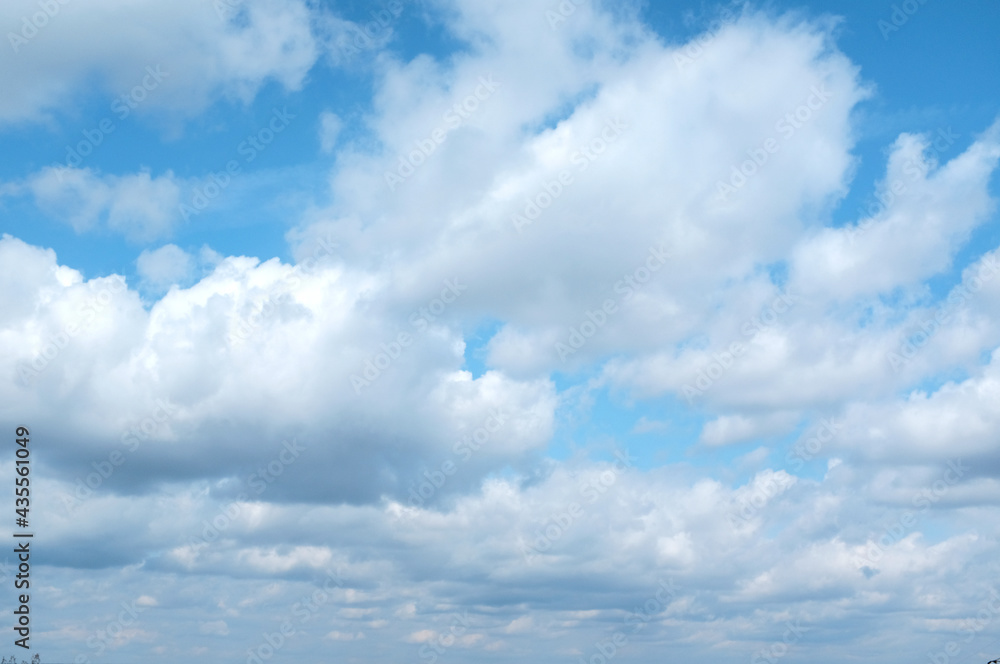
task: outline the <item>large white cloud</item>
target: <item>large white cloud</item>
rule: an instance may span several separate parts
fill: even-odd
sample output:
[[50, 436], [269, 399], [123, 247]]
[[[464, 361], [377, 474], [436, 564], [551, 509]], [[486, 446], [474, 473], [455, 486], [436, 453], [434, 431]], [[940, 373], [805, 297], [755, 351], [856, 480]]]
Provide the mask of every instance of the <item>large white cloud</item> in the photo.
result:
[[[230, 258], [190, 289], [173, 289], [147, 311], [118, 276], [84, 282], [78, 273], [56, 265], [55, 258], [8, 237], [0, 242], [12, 266], [24, 264], [23, 273], [45, 275], [33, 288], [19, 290], [29, 307], [10, 306], [3, 328], [13, 339], [5, 348], [4, 373], [14, 379], [4, 391], [40, 416], [46, 398], [75, 410], [52, 427], [73, 439], [49, 459], [57, 466], [98, 452], [129, 448], [127, 431], [152, 415], [161, 420], [130, 464], [129, 478], [230, 476], [265, 460], [282, 440], [296, 438], [310, 450], [311, 462], [296, 467], [301, 480], [293, 494], [336, 500], [372, 500], [384, 492], [403, 494], [422, 472], [445, 462], [459, 442], [488, 424], [490, 444], [447, 490], [468, 485], [489, 468], [519, 459], [548, 442], [556, 400], [548, 380], [515, 381], [493, 371], [476, 379], [461, 369], [463, 344], [454, 331], [423, 318], [380, 314], [365, 304], [382, 290], [386, 280], [353, 272], [319, 248], [311, 269], [246, 258]], [[413, 310], [425, 305], [436, 297], [414, 301]], [[45, 314], [34, 313], [43, 301]]]

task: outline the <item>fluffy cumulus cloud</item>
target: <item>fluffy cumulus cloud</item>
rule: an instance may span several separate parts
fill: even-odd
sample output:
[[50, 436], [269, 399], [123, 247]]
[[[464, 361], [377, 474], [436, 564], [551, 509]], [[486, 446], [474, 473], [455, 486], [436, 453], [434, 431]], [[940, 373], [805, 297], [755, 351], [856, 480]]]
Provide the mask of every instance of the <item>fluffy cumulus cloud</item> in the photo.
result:
[[[876, 186], [881, 203], [836, 226], [828, 219], [854, 183], [857, 109], [873, 88], [835, 42], [836, 24], [744, 11], [730, 13], [693, 49], [665, 43], [630, 14], [565, 1], [556, 16], [530, 1], [435, 2], [444, 29], [468, 47], [446, 60], [384, 51], [394, 17], [363, 41], [349, 23], [305, 2], [210, 3], [66, 5], [17, 50], [31, 65], [7, 72], [0, 122], [24, 122], [54, 112], [93, 67], [112, 90], [171, 49], [170, 85], [186, 92], [160, 104], [192, 114], [220, 92], [249, 100], [268, 79], [297, 89], [326, 48], [328, 64], [350, 68], [349, 46], [371, 50], [372, 106], [362, 138], [342, 132], [348, 120], [324, 110], [314, 141], [334, 158], [326, 201], [291, 223], [286, 237], [295, 260], [222, 254], [167, 244], [138, 255], [139, 285], [117, 275], [87, 277], [50, 250], [6, 234], [0, 242], [0, 399], [5, 427], [26, 420], [47, 447], [38, 453], [37, 529], [45, 534], [42, 636], [48, 646], [70, 655], [250, 661], [276, 649], [287, 657], [474, 662], [604, 658], [771, 661], [788, 652], [822, 661], [901, 661], [943, 650], [956, 631], [969, 630], [962, 656], [985, 657], [1000, 608], [996, 579], [1000, 357], [1000, 250], [963, 254], [972, 233], [997, 219], [990, 185], [1000, 159], [1000, 123], [965, 139], [903, 133], [888, 147]], [[180, 193], [173, 174], [110, 176], [85, 168], [52, 167], [16, 185], [77, 232], [103, 226], [145, 241], [169, 235]], [[689, 456], [649, 467], [614, 437], [568, 443], [563, 432], [599, 394], [673, 404], [699, 419], [688, 451], [718, 456], [749, 442], [758, 450], [708, 471]], [[642, 417], [621, 434], [680, 436], [670, 417]], [[14, 1], [1, 10], [11, 23], [37, 6]], [[57, 62], [31, 54], [65, 39]], [[936, 157], [938, 140], [959, 141], [951, 158]]]

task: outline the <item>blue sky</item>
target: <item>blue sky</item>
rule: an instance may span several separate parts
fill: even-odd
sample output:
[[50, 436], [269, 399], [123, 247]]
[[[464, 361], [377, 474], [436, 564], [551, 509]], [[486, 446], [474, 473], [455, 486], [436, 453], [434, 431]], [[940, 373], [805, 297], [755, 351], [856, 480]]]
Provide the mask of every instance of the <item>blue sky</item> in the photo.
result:
[[[85, 165], [111, 175], [146, 169], [157, 176], [170, 171], [183, 178], [200, 178], [221, 168], [234, 154], [237, 145], [264, 124], [276, 106], [287, 107], [298, 120], [255, 163], [242, 165], [245, 174], [258, 174], [287, 199], [293, 196], [300, 216], [306, 206], [330, 201], [323, 174], [332, 160], [320, 152], [318, 114], [330, 110], [343, 119], [342, 140], [372, 138], [362, 122], [371, 105], [370, 65], [358, 54], [352, 68], [313, 67], [301, 89], [291, 91], [268, 79], [249, 102], [215, 99], [194, 118], [177, 119], [139, 102], [124, 120], [110, 106], [119, 97], [96, 85], [74, 93], [72, 105], [46, 109], [51, 121], [8, 123], [0, 137], [4, 154], [20, 156], [3, 160], [0, 173], [7, 181], [22, 178], [43, 167], [67, 162], [69, 149], [86, 140], [82, 132], [97, 130], [100, 119], [111, 118], [115, 130], [85, 161]], [[935, 132], [952, 128], [958, 139], [939, 154], [943, 159], [956, 153], [993, 121], [998, 106], [997, 63], [1000, 53], [992, 47], [997, 9], [987, 2], [950, 7], [928, 1], [897, 30], [879, 26], [880, 20], [894, 29], [892, 4], [853, 2], [822, 4], [776, 2], [761, 6], [776, 14], [790, 11], [807, 17], [840, 16], [835, 33], [838, 47], [860, 68], [865, 81], [877, 87], [874, 97], [856, 110], [863, 118], [854, 152], [859, 158], [857, 183], [833, 214], [840, 223], [853, 219], [858, 207], [870, 200], [883, 169], [882, 153], [900, 132]], [[290, 256], [281, 236], [298, 220], [289, 218], [287, 206], [275, 207], [276, 192], [243, 187], [191, 222], [181, 224], [166, 238], [190, 250], [207, 244], [225, 255]], [[90, 277], [133, 269], [138, 246], [106, 233], [99, 237], [80, 236], [27, 201], [4, 200], [9, 231], [54, 249]], [[426, 53], [445, 62], [468, 47], [445, 31], [434, 7], [405, 2], [399, 16], [375, 35], [394, 34], [383, 50], [404, 60]], [[647, 3], [636, 9], [641, 20], [668, 44], [681, 44], [698, 35], [716, 19], [718, 9], [709, 2], [681, 2], [669, 6]], [[329, 7], [348, 20], [370, 21], [380, 5], [360, 2]], [[136, 83], [145, 75], [143, 64], [135, 63]], [[33, 41], [21, 47], [29, 57]], [[163, 81], [163, 93], [169, 93], [169, 77]]]
[[[993, 659], [1000, 634], [987, 580], [996, 578], [1000, 356], [999, 280], [1000, 8], [995, 2], [771, 2], [767, 3], [436, 0], [337, 3], [303, 0], [62, 3], [14, 0], [0, 9], [6, 43], [0, 52], [0, 232], [2, 419], [9, 430], [27, 421], [37, 441], [38, 578], [34, 648], [49, 662], [309, 660], [599, 662], [637, 604], [659, 607], [613, 651], [622, 662], [690, 661], [914, 661], [962, 643], [949, 662]], [[315, 591], [326, 599], [298, 618], [295, 601]], [[989, 619], [960, 640], [966, 621], [984, 610]], [[655, 595], [665, 578], [677, 583], [668, 603]], [[295, 634], [269, 645], [286, 616]]]

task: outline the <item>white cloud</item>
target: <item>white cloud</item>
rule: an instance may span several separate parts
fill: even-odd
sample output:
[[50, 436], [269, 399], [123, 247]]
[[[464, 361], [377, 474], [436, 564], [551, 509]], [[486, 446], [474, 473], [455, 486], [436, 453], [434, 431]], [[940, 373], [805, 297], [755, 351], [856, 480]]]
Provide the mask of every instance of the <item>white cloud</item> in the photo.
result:
[[670, 426], [670, 422], [650, 420], [643, 415], [635, 424], [632, 429], [632, 433], [644, 433], [661, 432], [669, 430]]
[[762, 417], [750, 417], [739, 415], [721, 416], [705, 425], [699, 441], [711, 446], [718, 446], [787, 433], [794, 427], [797, 417], [793, 414], [779, 412]]
[[88, 168], [75, 168], [59, 166], [45, 168], [27, 179], [26, 187], [33, 195], [38, 206], [47, 214], [70, 225], [79, 233], [96, 229], [102, 224], [134, 241], [149, 241], [169, 235], [178, 217], [181, 188], [171, 172], [153, 178], [148, 171], [122, 176], [100, 175]]
[[[602, 468], [579, 469], [575, 477], [561, 468], [540, 482], [492, 480], [445, 511], [413, 509], [391, 501], [380, 506], [331, 506], [306, 503], [270, 506], [271, 516], [250, 530], [241, 514], [218, 538], [204, 545], [191, 567], [168, 555], [147, 563], [146, 583], [156, 595], [172, 599], [196, 588], [215, 588], [220, 575], [231, 579], [223, 591], [234, 603], [246, 599], [245, 611], [280, 624], [284, 614], [295, 621], [294, 604], [311, 595], [328, 571], [337, 570], [343, 585], [329, 585], [322, 609], [337, 641], [364, 638], [357, 622], [388, 616], [384, 638], [417, 645], [435, 642], [459, 613], [484, 637], [467, 641], [464, 647], [485, 649], [495, 638], [520, 648], [542, 637], [561, 648], [579, 645], [580, 637], [622, 620], [634, 608], [654, 596], [660, 583], [672, 577], [675, 594], [649, 632], [672, 640], [705, 626], [705, 615], [712, 615], [711, 632], [727, 636], [722, 650], [736, 654], [752, 649], [761, 636], [793, 614], [809, 625], [824, 624], [829, 632], [816, 647], [851, 637], [857, 628], [849, 616], [878, 606], [883, 617], [897, 611], [932, 617], [963, 611], [963, 598], [978, 598], [977, 578], [990, 568], [982, 558], [985, 532], [996, 530], [952, 503], [938, 502], [926, 514], [951, 518], [960, 534], [934, 542], [909, 528], [884, 537], [878, 520], [885, 511], [849, 473], [831, 473], [819, 483], [801, 482], [781, 471], [764, 471], [743, 487], [729, 488], [711, 480], [684, 480], [679, 465], [650, 472], [627, 471], [603, 494], [590, 501], [578, 487], [601, 479]], [[115, 540], [116, 549], [134, 560], [146, 549], [184, 541], [225, 509], [225, 502], [196, 491], [186, 495], [161, 493], [139, 498], [109, 496], [83, 505], [71, 520], [59, 517], [56, 495], [45, 499], [46, 526], [53, 544], [92, 543], [111, 535], [104, 513], [116, 509], [134, 537]], [[232, 630], [234, 619], [222, 620], [201, 604], [193, 609], [204, 634]], [[932, 487], [941, 470], [907, 478], [910, 494]], [[371, 553], [366, 560], [351, 559], [353, 544], [331, 534], [350, 531]], [[913, 638], [908, 626], [879, 619], [885, 638]], [[299, 547], [260, 550], [251, 540], [296, 541]], [[510, 593], [520, 598], [517, 606], [482, 606]], [[570, 523], [557, 521], [574, 499], [580, 505]], [[95, 578], [123, 576], [124, 572], [98, 570]], [[743, 503], [754, 508], [746, 523], [739, 514]], [[280, 566], [266, 571], [259, 567], [264, 556]], [[262, 594], [261, 578], [279, 578]], [[524, 547], [538, 548], [532, 561], [525, 560]], [[636, 657], [648, 652], [643, 642], [635, 642]], [[467, 607], [469, 593], [482, 600]], [[176, 576], [180, 571], [199, 572], [200, 576]], [[932, 644], [934, 636], [923, 635], [919, 642]], [[913, 585], [913, 574], [921, 575], [922, 586]], [[458, 568], [463, 578], [448, 576]], [[134, 583], [125, 576], [117, 585]]]
[[[889, 293], [896, 287], [911, 288], [949, 267], [956, 252], [966, 241], [972, 229], [984, 222], [995, 209], [987, 184], [1000, 159], [1000, 125], [998, 121], [961, 155], [940, 166], [924, 157], [924, 153], [931, 149], [931, 141], [945, 137], [901, 135], [893, 145], [879, 198], [889, 203], [875, 207], [876, 216], [857, 220], [850, 228], [825, 229], [817, 236], [799, 244], [792, 260], [792, 287], [808, 296], [846, 298]], [[953, 142], [957, 137], [947, 136]]]
[[137, 271], [141, 279], [155, 290], [164, 290], [172, 284], [182, 284], [194, 275], [195, 264], [194, 257], [175, 245], [167, 244], [153, 251], [144, 250], [137, 259]]
[[228, 626], [225, 621], [218, 621], [204, 622], [199, 625], [199, 632], [203, 634], [221, 636], [228, 636], [230, 632]]
[[75, 169], [59, 167], [48, 167], [37, 174], [28, 182], [28, 188], [34, 196], [39, 207], [48, 214], [59, 218], [73, 227], [77, 233], [91, 230], [96, 226], [102, 214], [106, 211], [112, 196], [110, 186], [88, 169]]
[[[220, 455], [196, 475], [229, 474], [241, 465], [265, 462], [280, 452], [292, 429], [312, 459], [287, 471], [301, 480], [272, 489], [334, 500], [371, 501], [388, 492], [404, 498], [425, 470], [437, 469], [446, 461], [461, 462], [461, 471], [440, 494], [439, 498], [474, 484], [481, 475], [539, 450], [551, 435], [556, 400], [548, 380], [516, 381], [494, 371], [474, 379], [462, 369], [462, 343], [453, 330], [435, 325], [423, 333], [408, 322], [406, 312], [358, 316], [355, 312], [384, 282], [331, 263], [329, 257], [310, 271], [271, 261], [229, 258], [189, 289], [174, 289], [145, 312], [134, 292], [116, 286], [95, 309], [79, 306], [101, 289], [101, 279], [81, 284], [78, 276], [62, 284], [49, 275], [24, 292], [26, 298], [45, 297], [47, 315], [39, 318], [22, 307], [11, 306], [3, 329], [14, 335], [26, 326], [34, 332], [11, 341], [2, 363], [20, 381], [7, 387], [24, 395], [25, 383], [44, 394], [68, 380], [93, 386], [93, 396], [79, 406], [102, 410], [107, 418], [101, 424], [92, 412], [66, 413], [66, 426], [76, 421], [84, 438], [119, 443], [128, 428], [167, 404], [170, 414], [153, 434], [160, 443], [146, 448], [153, 455], [177, 453], [178, 447], [214, 441]], [[191, 275], [194, 258], [171, 244], [139, 257], [140, 276], [158, 286]], [[356, 391], [351, 375], [365, 376], [366, 365], [396, 339], [401, 330], [408, 330], [415, 340], [366, 390]], [[54, 257], [7, 238], [0, 245], [20, 262], [36, 264], [24, 274], [51, 275], [59, 272]], [[484, 450], [455, 450], [455, 445], [485, 426], [496, 428], [493, 412], [500, 424]], [[51, 359], [40, 358], [47, 342], [71, 327], [76, 330], [66, 347]], [[221, 441], [217, 421], [259, 421], [252, 428], [229, 431]], [[147, 466], [128, 475], [149, 478], [157, 466], [171, 476], [170, 464]], [[284, 381], [294, 377], [309, 393], [287, 392]], [[343, 469], [337, 482], [318, 470], [328, 464]], [[70, 456], [97, 453], [87, 445], [66, 451]], [[262, 375], [269, 373], [272, 387], [261, 391], [256, 387]], [[427, 301], [423, 295], [413, 301], [413, 309]], [[261, 421], [256, 414], [273, 413]], [[247, 434], [257, 442], [247, 446]]]
[[325, 111], [320, 114], [320, 127], [319, 131], [321, 150], [325, 153], [331, 153], [335, 146], [343, 125], [342, 120], [334, 113], [329, 111]]

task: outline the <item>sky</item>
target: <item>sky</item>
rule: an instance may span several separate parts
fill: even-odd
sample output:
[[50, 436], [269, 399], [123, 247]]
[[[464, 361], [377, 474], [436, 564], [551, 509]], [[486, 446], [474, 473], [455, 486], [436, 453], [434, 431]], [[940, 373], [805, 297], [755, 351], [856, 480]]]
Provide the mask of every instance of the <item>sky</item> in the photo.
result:
[[0, 566], [7, 652], [56, 664], [331, 662], [461, 664], [469, 662], [978, 663], [1000, 656], [1000, 175], [1000, 5], [994, 1], [677, 2], [572, 0], [174, 0], [6, 0], [0, 12], [0, 426], [9, 441], [0, 476], [16, 478], [16, 428], [30, 430], [31, 651], [15, 647], [15, 538]]

